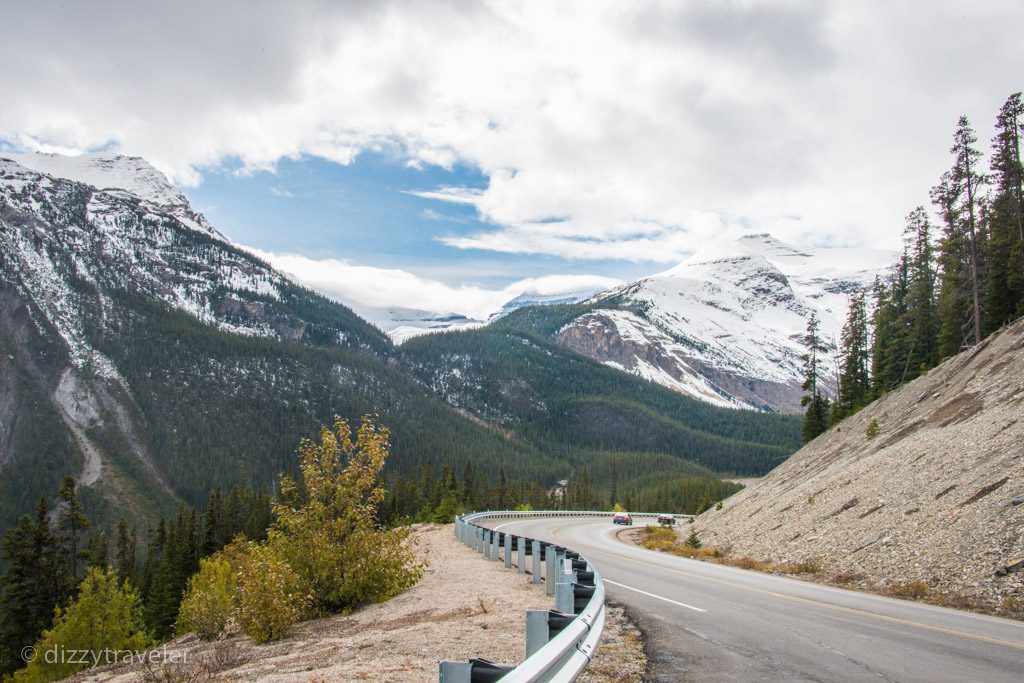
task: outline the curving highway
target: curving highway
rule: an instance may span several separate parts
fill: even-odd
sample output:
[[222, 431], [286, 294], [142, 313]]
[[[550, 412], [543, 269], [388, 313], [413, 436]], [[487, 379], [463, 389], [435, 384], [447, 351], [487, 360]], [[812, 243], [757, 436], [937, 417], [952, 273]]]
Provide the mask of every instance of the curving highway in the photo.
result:
[[547, 518], [515, 521], [491, 520], [487, 526], [563, 545], [584, 554], [604, 576], [609, 599], [626, 606], [646, 634], [652, 681], [716, 680], [731, 681], [1024, 681], [1024, 623], [823, 586], [803, 581], [676, 557], [619, 541], [609, 517], [606, 521], [589, 518]]

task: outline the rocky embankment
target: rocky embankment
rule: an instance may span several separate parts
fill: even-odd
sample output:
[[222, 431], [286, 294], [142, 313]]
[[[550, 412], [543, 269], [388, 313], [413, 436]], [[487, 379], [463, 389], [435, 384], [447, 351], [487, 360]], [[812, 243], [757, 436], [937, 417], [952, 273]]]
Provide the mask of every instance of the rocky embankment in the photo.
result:
[[936, 602], [1024, 617], [1024, 443], [1024, 321], [1019, 321], [878, 401], [821, 435], [760, 481], [725, 501], [721, 510], [709, 510], [694, 523], [704, 543], [729, 548], [732, 555], [746, 555], [776, 562], [819, 561], [826, 579], [870, 589], [927, 598]]

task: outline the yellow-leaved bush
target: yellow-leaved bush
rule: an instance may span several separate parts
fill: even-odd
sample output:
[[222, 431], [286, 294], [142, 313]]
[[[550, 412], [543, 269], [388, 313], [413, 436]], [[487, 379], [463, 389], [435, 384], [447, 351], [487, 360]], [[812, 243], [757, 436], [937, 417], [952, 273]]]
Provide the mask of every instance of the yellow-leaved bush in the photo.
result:
[[305, 440], [300, 447], [301, 485], [289, 477], [281, 477], [281, 501], [274, 506], [275, 523], [269, 534], [268, 544], [296, 573], [311, 598], [310, 610], [317, 615], [350, 610], [361, 603], [384, 601], [415, 584], [423, 574], [424, 566], [407, 542], [409, 528], [381, 528], [376, 521], [377, 510], [385, 495], [380, 473], [389, 454], [389, 430], [365, 415], [355, 436], [346, 420], [337, 419], [332, 428], [322, 427], [319, 443]]
[[222, 552], [200, 561], [199, 571], [190, 578], [179, 612], [176, 628], [178, 634], [194, 630], [201, 639], [212, 640], [221, 637], [227, 629], [235, 609], [236, 590], [237, 578], [235, 569]]
[[257, 643], [261, 643], [282, 638], [289, 627], [299, 619], [309, 601], [302, 589], [299, 578], [287, 563], [276, 555], [274, 549], [265, 545], [252, 545], [240, 573], [237, 588], [237, 607], [236, 617], [242, 631]]
[[417, 583], [425, 568], [408, 542], [409, 528], [382, 528], [376, 521], [378, 508], [385, 495], [380, 473], [389, 454], [389, 430], [365, 415], [355, 435], [346, 420], [336, 419], [332, 427], [322, 428], [319, 442], [304, 440], [299, 449], [301, 480], [281, 477], [281, 497], [273, 506], [274, 521], [265, 543], [237, 542], [202, 562], [198, 573], [190, 579], [178, 622], [178, 633], [193, 630], [204, 639], [221, 637], [233, 617], [242, 631], [259, 643], [282, 638], [290, 625], [301, 618], [348, 611], [362, 603], [384, 601]]

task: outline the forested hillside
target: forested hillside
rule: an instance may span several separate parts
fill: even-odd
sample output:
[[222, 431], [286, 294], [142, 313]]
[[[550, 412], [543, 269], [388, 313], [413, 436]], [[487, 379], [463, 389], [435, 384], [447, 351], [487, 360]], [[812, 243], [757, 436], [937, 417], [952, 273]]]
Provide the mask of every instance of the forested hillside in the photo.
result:
[[585, 462], [588, 453], [605, 451], [631, 454], [631, 458], [643, 460], [650, 454], [664, 454], [696, 463], [713, 471], [761, 475], [786, 458], [798, 444], [798, 420], [791, 417], [718, 408], [684, 397], [663, 387], [609, 368], [558, 345], [547, 336], [561, 321], [577, 315], [581, 305], [520, 310], [484, 329], [437, 334], [410, 340], [400, 348], [404, 364], [412, 374], [453, 405], [527, 439], [543, 451]]

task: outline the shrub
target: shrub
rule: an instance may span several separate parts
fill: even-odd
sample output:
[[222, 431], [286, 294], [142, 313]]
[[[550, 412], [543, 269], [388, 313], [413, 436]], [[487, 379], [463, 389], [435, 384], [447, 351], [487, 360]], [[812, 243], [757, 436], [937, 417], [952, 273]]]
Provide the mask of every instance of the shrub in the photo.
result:
[[880, 429], [876, 419], [872, 419], [868, 425], [865, 432], [865, 436], [869, 439], [874, 439], [879, 433]]
[[199, 571], [190, 578], [186, 592], [181, 604], [176, 629], [179, 634], [194, 630], [202, 640], [215, 640], [223, 635], [235, 608], [236, 590], [236, 577], [231, 564], [223, 555], [218, 554], [200, 561]]
[[908, 599], [921, 599], [927, 597], [930, 592], [928, 585], [918, 579], [907, 583], [898, 583], [892, 584], [889, 588], [889, 592], [895, 596]]
[[725, 564], [745, 569], [759, 571], [767, 571], [773, 568], [773, 565], [769, 562], [760, 561], [748, 556], [747, 557], [731, 558], [725, 561]]
[[[61, 656], [61, 652], [84, 651], [102, 656], [104, 651], [145, 650], [154, 643], [145, 630], [139, 598], [129, 584], [120, 585], [115, 571], [108, 569], [90, 568], [82, 582], [77, 600], [65, 609], [57, 608], [53, 627], [45, 631], [35, 646], [36, 657], [26, 667], [15, 674], [14, 681], [52, 681], [64, 678], [89, 667], [93, 662], [79, 663], [77, 656]], [[56, 652], [52, 663], [47, 662], [46, 652]]]
[[318, 615], [350, 610], [361, 603], [384, 601], [414, 585], [422, 575], [425, 567], [407, 541], [411, 530], [407, 528], [381, 529], [375, 522], [377, 510], [384, 496], [381, 473], [389, 451], [389, 430], [365, 415], [355, 436], [346, 421], [337, 418], [332, 428], [322, 428], [320, 442], [304, 441], [300, 447], [301, 488], [290, 476], [281, 478], [281, 502], [274, 505], [275, 523], [269, 534], [268, 542], [276, 556], [286, 561], [301, 582], [303, 592], [312, 596], [311, 611]]
[[718, 501], [715, 506], [716, 511], [719, 511], [723, 509], [723, 503], [722, 501]]
[[817, 560], [811, 559], [806, 559], [801, 561], [777, 565], [775, 570], [789, 574], [815, 574], [821, 572], [821, 565]]
[[717, 559], [723, 557], [723, 552], [718, 547], [712, 546], [704, 546], [699, 549], [697, 556], [703, 559]]
[[678, 540], [677, 532], [673, 529], [664, 527], [645, 527], [643, 530], [644, 537], [642, 543], [645, 548], [661, 551], [670, 551], [674, 549]]
[[242, 631], [257, 643], [261, 643], [282, 638], [290, 626], [298, 620], [308, 601], [301, 590], [299, 578], [287, 563], [276, 556], [272, 548], [264, 545], [252, 545], [238, 578], [237, 595], [238, 603], [237, 618]]
[[688, 547], [695, 549], [699, 549], [702, 547], [702, 543], [695, 529], [691, 529], [691, 531], [684, 543]]

